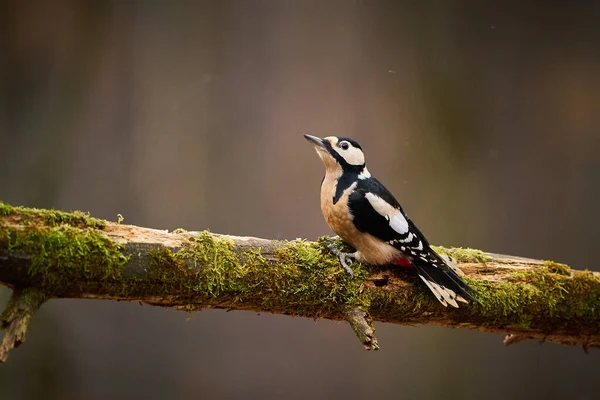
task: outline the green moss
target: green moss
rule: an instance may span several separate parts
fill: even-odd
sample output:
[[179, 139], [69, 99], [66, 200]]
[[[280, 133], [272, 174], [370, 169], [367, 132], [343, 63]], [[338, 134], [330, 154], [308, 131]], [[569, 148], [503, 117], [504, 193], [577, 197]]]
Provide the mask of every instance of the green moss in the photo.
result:
[[489, 261], [489, 257], [485, 255], [483, 251], [475, 249], [467, 248], [448, 248], [440, 246], [431, 246], [436, 252], [443, 255], [447, 255], [457, 262], [464, 263], [485, 263]]
[[0, 202], [0, 216], [6, 216], [11, 215], [13, 211], [13, 207], [9, 206], [9, 205], [2, 202]]
[[[360, 284], [370, 275], [364, 266], [356, 262], [351, 265], [356, 276], [352, 280], [344, 269], [340, 266], [339, 261], [326, 247], [324, 243], [313, 243], [299, 240], [286, 243], [285, 247], [278, 252], [278, 267], [281, 266], [284, 273], [277, 277], [281, 290], [281, 295], [292, 294], [295, 300], [302, 304], [313, 307], [322, 307], [324, 313], [340, 305], [348, 306], [353, 305], [365, 307], [369, 306], [369, 299], [359, 293]], [[284, 299], [284, 303], [292, 299]]]
[[[158, 247], [149, 253], [149, 259], [140, 261], [141, 265], [149, 267], [136, 277], [123, 276], [122, 271], [128, 260], [120, 247], [97, 230], [101, 225], [86, 215], [16, 208], [0, 203], [0, 216], [16, 215], [32, 222], [17, 230], [10, 227], [0, 217], [0, 251], [33, 255], [28, 272], [39, 287], [49, 296], [60, 294], [65, 287], [92, 282], [99, 285], [118, 285], [126, 293], [130, 290], [146, 296], [173, 294], [192, 308], [206, 306], [234, 306], [238, 308], [280, 312], [314, 317], [339, 316], [341, 308], [358, 305], [384, 321], [409, 322], [415, 315], [424, 314], [432, 318], [445, 318], [448, 313], [466, 313], [465, 321], [500, 327], [508, 325], [550, 331], [558, 327], [575, 326], [585, 329], [600, 329], [600, 278], [593, 273], [571, 271], [568, 266], [548, 261], [543, 266], [526, 270], [507, 270], [505, 279], [498, 283], [471, 276], [464, 278], [475, 289], [478, 302], [456, 310], [444, 308], [409, 271], [402, 279], [415, 285], [406, 284], [406, 290], [386, 287], [362, 286], [372, 271], [359, 263], [352, 263], [356, 278], [351, 279], [341, 267], [338, 260], [326, 247], [331, 238], [322, 238], [316, 243], [299, 240], [286, 242], [266, 259], [259, 249], [237, 251], [228, 236], [216, 236], [207, 231], [199, 233], [177, 249]], [[479, 250], [435, 247], [436, 251], [450, 256], [460, 262], [487, 262], [487, 256]], [[341, 249], [347, 248], [340, 240], [334, 240]], [[137, 250], [127, 248], [127, 252], [137, 255]]]
[[75, 282], [82, 283], [87, 280], [104, 281], [116, 281], [127, 258], [121, 254], [121, 248], [96, 229], [105, 229], [106, 222], [89, 216], [88, 214], [76, 211], [71, 213], [53, 210], [41, 210], [33, 208], [14, 207], [0, 202], [0, 217], [14, 217], [13, 222], [18, 222], [22, 229], [12, 229], [5, 219], [0, 218], [0, 251], [32, 255], [27, 272], [35, 284], [48, 293], [56, 293]]
[[186, 247], [175, 254], [175, 260], [187, 260], [188, 266], [194, 271], [196, 271], [194, 279], [189, 282], [192, 286], [193, 292], [205, 293], [212, 297], [216, 297], [224, 293], [235, 293], [239, 291], [243, 285], [243, 279], [247, 272], [244, 266], [240, 264], [237, 257], [233, 251], [233, 242], [228, 238], [224, 236], [216, 238], [211, 235], [209, 231], [204, 231], [195, 237]]
[[236, 303], [242, 309], [246, 303], [264, 310], [283, 310], [291, 314], [318, 316], [332, 313], [347, 305], [356, 305], [368, 308], [369, 299], [360, 293], [359, 287], [369, 274], [361, 264], [353, 264], [356, 277], [351, 280], [335, 258], [320, 244], [298, 240], [289, 242], [283, 247], [277, 250], [275, 265], [265, 259], [258, 250], [247, 250], [242, 253], [235, 253], [232, 241], [225, 236], [216, 237], [207, 232], [202, 232], [179, 250], [174, 252], [164, 247], [159, 248], [151, 253], [150, 272], [152, 279], [159, 283], [167, 293], [173, 285], [187, 293], [200, 303], [218, 298]]
[[577, 273], [571, 278], [564, 275], [555, 273], [553, 268], [546, 266], [522, 272], [511, 272], [506, 280], [496, 284], [486, 281], [467, 279], [469, 283], [477, 292], [478, 303], [473, 305], [472, 311], [488, 324], [501, 325], [516, 324], [522, 327], [528, 327], [534, 324], [538, 327], [546, 327], [548, 331], [567, 325], [570, 319], [576, 317], [582, 326], [592, 326], [600, 330], [600, 278], [590, 273]]
[[571, 268], [568, 266], [564, 264], [559, 263], [552, 261], [547, 260], [542, 264], [546, 267], [547, 267], [550, 272], [562, 275], [569, 276], [571, 275]]
[[14, 207], [4, 203], [0, 202], [0, 216], [6, 217], [12, 215], [19, 216], [23, 224], [27, 225], [33, 222], [38, 221], [43, 223], [48, 226], [52, 226], [67, 225], [79, 227], [86, 227], [98, 229], [104, 229], [106, 226], [106, 222], [96, 218], [90, 217], [89, 213], [85, 213], [80, 211], [75, 211], [70, 213], [56, 210], [49, 210], [32, 208], [18, 207]]
[[32, 258], [29, 264], [28, 274], [35, 283], [49, 293], [58, 293], [63, 288], [71, 285], [75, 282], [83, 283], [88, 280], [103, 282], [118, 280], [123, 266], [127, 261], [126, 257], [122, 255], [119, 246], [103, 235], [95, 230], [79, 229], [66, 225], [47, 227], [39, 227], [35, 225], [31, 225], [22, 230], [12, 231], [5, 225], [0, 231], [0, 249], [15, 253], [30, 254]]

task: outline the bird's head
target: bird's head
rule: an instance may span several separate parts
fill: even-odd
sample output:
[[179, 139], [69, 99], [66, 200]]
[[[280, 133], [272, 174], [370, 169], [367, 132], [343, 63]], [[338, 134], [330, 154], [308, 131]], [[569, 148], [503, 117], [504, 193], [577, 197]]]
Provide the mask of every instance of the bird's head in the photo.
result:
[[317, 153], [323, 162], [328, 173], [337, 172], [350, 172], [361, 173], [365, 167], [365, 158], [360, 145], [355, 141], [349, 138], [333, 136], [323, 138], [319, 138], [305, 133], [304, 137], [313, 144]]

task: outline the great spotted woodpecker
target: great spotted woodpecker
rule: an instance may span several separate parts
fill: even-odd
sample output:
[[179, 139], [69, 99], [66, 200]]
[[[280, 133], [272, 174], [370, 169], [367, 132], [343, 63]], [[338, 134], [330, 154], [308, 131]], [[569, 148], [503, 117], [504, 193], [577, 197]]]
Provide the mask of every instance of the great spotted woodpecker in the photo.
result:
[[348, 265], [348, 259], [354, 259], [374, 265], [387, 265], [391, 264], [412, 267], [421, 279], [444, 306], [450, 305], [458, 308], [457, 301], [467, 302], [476, 300], [471, 293], [473, 289], [464, 282], [453, 265], [445, 260], [432, 250], [426, 238], [408, 217], [392, 194], [376, 179], [371, 175], [366, 167], [364, 155], [360, 145], [352, 139], [336, 136], [321, 138], [309, 135], [304, 135], [306, 139], [312, 143], [325, 166], [326, 172], [322, 182], [320, 199], [322, 212], [329, 227], [343, 240], [356, 249], [354, 253], [343, 253], [334, 246], [329, 247], [339, 258], [341, 264], [352, 277], [354, 272]]

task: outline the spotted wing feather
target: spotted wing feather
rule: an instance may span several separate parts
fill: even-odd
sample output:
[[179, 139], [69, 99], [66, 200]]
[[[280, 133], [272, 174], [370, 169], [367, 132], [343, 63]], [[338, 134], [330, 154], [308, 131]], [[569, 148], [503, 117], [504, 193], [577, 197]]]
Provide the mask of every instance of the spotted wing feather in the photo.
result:
[[354, 224], [359, 231], [368, 233], [393, 246], [402, 252], [411, 262], [420, 277], [443, 305], [451, 305], [458, 308], [456, 301], [477, 300], [469, 293], [473, 291], [447, 263], [436, 253], [431, 248], [425, 237], [404, 212], [401, 206], [391, 193], [377, 180], [373, 177], [358, 181], [356, 188], [349, 198], [349, 207], [352, 214]]

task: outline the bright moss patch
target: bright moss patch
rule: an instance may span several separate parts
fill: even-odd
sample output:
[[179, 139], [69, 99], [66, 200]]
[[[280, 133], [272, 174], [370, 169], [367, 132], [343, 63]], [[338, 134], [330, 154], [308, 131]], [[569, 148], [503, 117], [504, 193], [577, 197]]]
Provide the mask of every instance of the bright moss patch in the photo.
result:
[[49, 227], [40, 227], [36, 225], [31, 225], [22, 230], [11, 230], [4, 225], [0, 230], [0, 251], [4, 249], [9, 252], [17, 254], [26, 254], [32, 256], [27, 273], [35, 284], [50, 293], [58, 293], [63, 288], [79, 283], [83, 284], [87, 281], [104, 282], [117, 281], [127, 260], [118, 246], [105, 236], [95, 230], [81, 229], [65, 225]]
[[171, 288], [175, 287], [179, 290], [187, 291], [196, 294], [201, 293], [209, 297], [215, 297], [234, 293], [238, 291], [245, 273], [244, 267], [240, 264], [237, 257], [232, 251], [233, 245], [231, 241], [223, 237], [215, 238], [208, 232], [202, 232], [179, 250], [174, 252], [162, 246], [150, 252], [149, 271], [151, 280], [160, 282], [165, 292], [169, 292]]
[[277, 260], [275, 265], [265, 260], [259, 251], [249, 250], [242, 253], [235, 252], [232, 241], [226, 237], [216, 237], [207, 232], [202, 232], [181, 249], [174, 252], [162, 246], [151, 253], [150, 272], [152, 279], [160, 282], [166, 293], [172, 285], [194, 297], [195, 301], [211, 303], [215, 300], [233, 302], [243, 309], [245, 304], [266, 311], [275, 309], [293, 314], [317, 316], [333, 312], [347, 305], [357, 305], [368, 306], [365, 302], [367, 298], [359, 293], [359, 286], [369, 274], [358, 262], [352, 265], [357, 276], [352, 281], [340, 266], [336, 258], [330, 255], [322, 245], [298, 240], [290, 242], [277, 251]]
[[298, 240], [288, 243], [278, 254], [278, 266], [282, 266], [283, 273], [273, 277], [282, 281], [281, 290], [283, 295], [293, 295], [300, 303], [310, 306], [329, 308], [337, 304], [346, 306], [353, 305], [367, 307], [368, 303], [366, 296], [360, 296], [360, 285], [369, 275], [368, 271], [358, 262], [351, 263], [355, 276], [353, 280], [341, 266], [338, 259], [329, 251], [323, 243], [314, 243]]
[[591, 273], [583, 272], [577, 272], [572, 278], [556, 272], [551, 268], [545, 266], [521, 272], [512, 272], [507, 280], [494, 284], [487, 281], [467, 279], [476, 290], [479, 303], [473, 305], [473, 312], [479, 315], [486, 324], [501, 325], [518, 325], [525, 329], [534, 324], [537, 328], [546, 327], [548, 331], [557, 328], [565, 327], [572, 323], [573, 317], [578, 320], [581, 327], [600, 329], [600, 278]]
[[67, 225], [85, 228], [86, 227], [98, 229], [104, 229], [106, 226], [106, 222], [100, 219], [90, 217], [89, 213], [85, 213], [80, 211], [75, 211], [70, 213], [56, 210], [48, 210], [32, 208], [18, 207], [14, 207], [4, 203], [0, 202], [0, 217], [5, 217], [13, 215], [20, 217], [22, 224], [27, 225], [36, 221], [41, 222], [47, 226], [54, 226]]
[[[33, 283], [48, 293], [58, 293], [64, 288], [77, 283], [83, 284], [87, 281], [107, 282], [117, 280], [127, 259], [121, 252], [120, 247], [98, 231], [105, 228], [106, 222], [77, 211], [70, 213], [54, 210], [41, 210], [33, 208], [15, 207], [0, 202], [0, 252], [4, 251], [16, 254], [23, 254], [31, 256], [27, 272]], [[21, 229], [13, 229], [1, 217], [15, 217], [12, 222], [21, 225]]]
[[440, 246], [431, 246], [436, 252], [443, 255], [447, 255], [457, 262], [464, 263], [486, 263], [489, 259], [483, 251], [475, 249], [467, 248], [448, 248]]
[[549, 272], [550, 272], [562, 275], [569, 276], [571, 275], [571, 268], [567, 265], [547, 260], [548, 261], [544, 261], [544, 266], [548, 268]]

